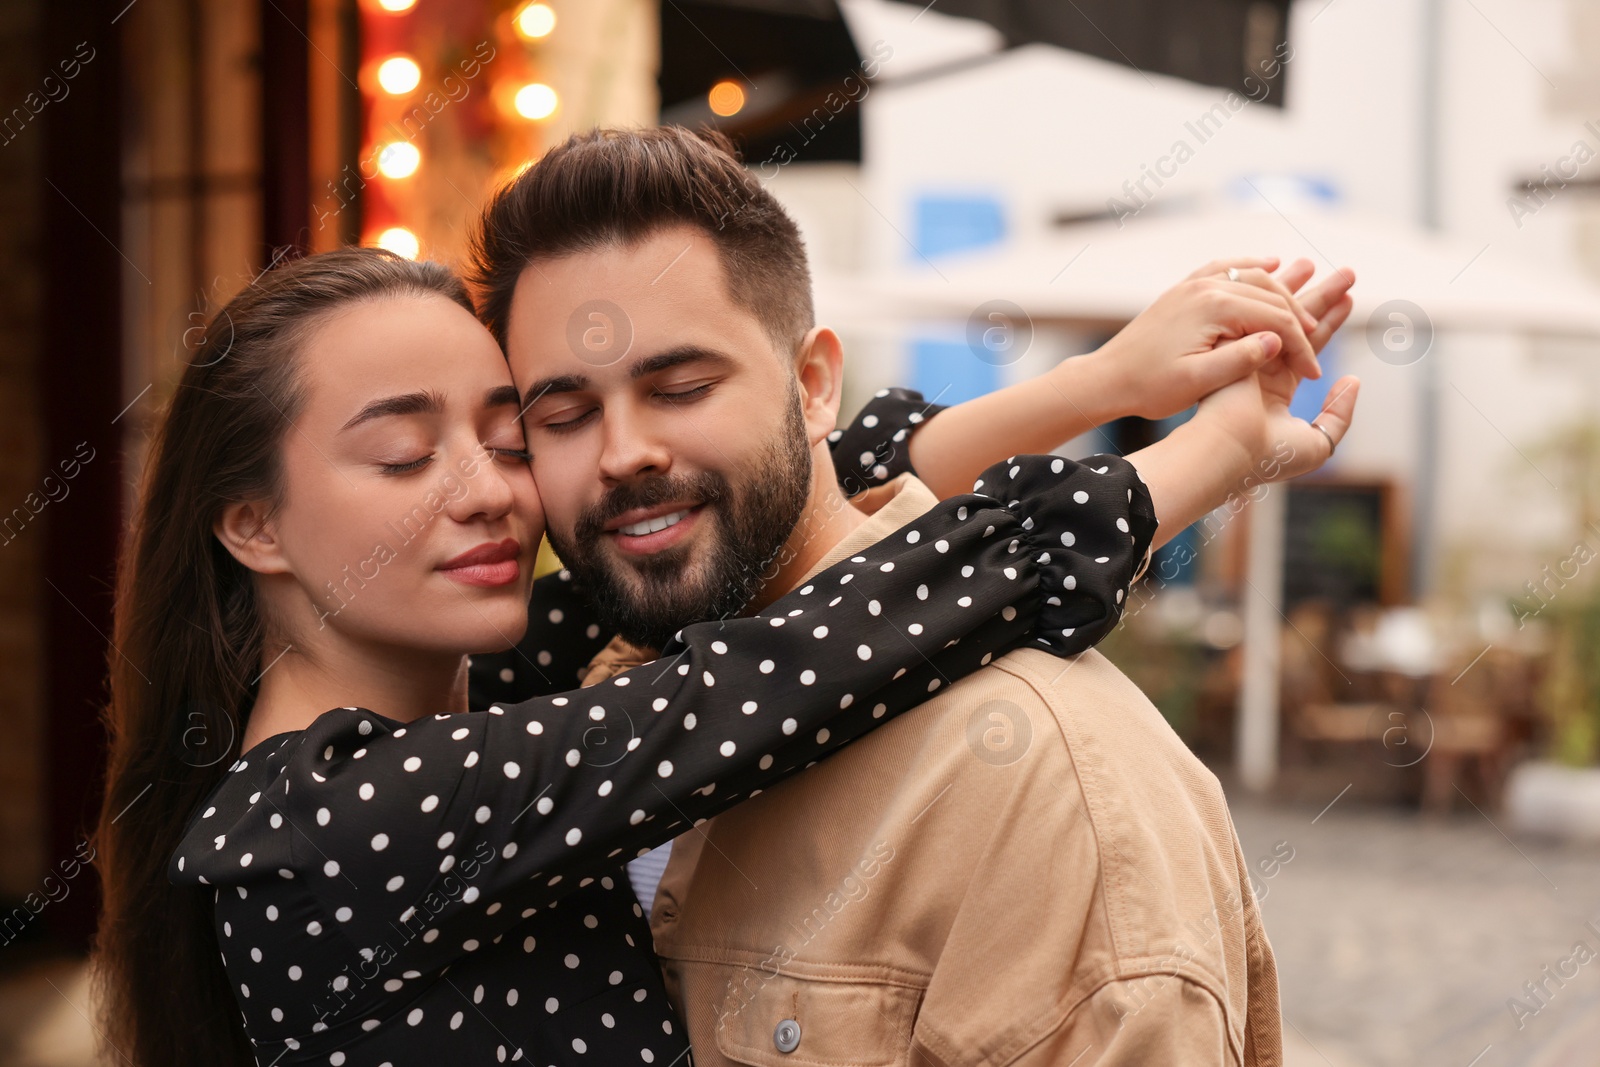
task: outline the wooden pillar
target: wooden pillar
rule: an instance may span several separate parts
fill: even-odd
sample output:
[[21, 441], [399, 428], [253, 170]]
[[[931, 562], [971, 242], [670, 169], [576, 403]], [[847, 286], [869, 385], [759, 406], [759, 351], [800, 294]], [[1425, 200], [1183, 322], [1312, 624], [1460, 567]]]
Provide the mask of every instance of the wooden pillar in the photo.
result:
[[275, 250], [289, 245], [303, 252], [311, 248], [311, 147], [309, 119], [310, 95], [309, 0], [275, 0], [260, 6], [261, 60], [261, 105], [263, 238], [266, 248], [265, 263]]
[[[45, 186], [41, 192], [42, 322], [39, 398], [44, 427], [42, 474], [63, 475], [63, 462], [77, 461], [69, 493], [40, 513], [42, 551], [41, 598], [45, 645], [46, 807], [45, 857], [50, 865], [72, 856], [96, 814], [106, 742], [99, 718], [107, 696], [106, 675], [115, 557], [122, 516], [119, 412], [123, 405], [121, 303], [125, 284], [138, 284], [122, 249], [120, 165], [121, 63], [115, 4], [43, 4], [42, 54], [48, 63], [93, 51], [73, 80], [71, 95], [42, 113]], [[80, 873], [69, 895], [40, 913], [49, 929], [69, 942], [86, 945], [93, 928], [97, 893], [92, 874]]]

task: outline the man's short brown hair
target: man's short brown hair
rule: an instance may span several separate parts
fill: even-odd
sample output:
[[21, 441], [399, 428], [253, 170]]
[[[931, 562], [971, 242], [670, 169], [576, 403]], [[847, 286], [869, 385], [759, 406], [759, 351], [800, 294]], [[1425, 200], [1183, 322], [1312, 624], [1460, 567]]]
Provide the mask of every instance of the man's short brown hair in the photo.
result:
[[731, 142], [721, 133], [666, 126], [639, 130], [599, 129], [570, 137], [492, 197], [474, 241], [472, 269], [482, 319], [504, 347], [515, 284], [530, 263], [617, 244], [632, 245], [671, 225], [690, 224], [704, 231], [715, 241], [733, 301], [756, 316], [782, 353], [792, 354], [815, 321], [805, 247], [795, 224], [757, 178], [742, 166]]

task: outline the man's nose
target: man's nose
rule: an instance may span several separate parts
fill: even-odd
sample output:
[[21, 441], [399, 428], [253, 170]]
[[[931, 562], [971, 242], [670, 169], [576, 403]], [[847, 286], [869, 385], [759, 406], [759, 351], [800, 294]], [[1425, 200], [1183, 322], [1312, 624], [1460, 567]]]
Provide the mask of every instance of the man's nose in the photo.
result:
[[602, 423], [603, 443], [599, 472], [602, 481], [608, 484], [619, 484], [645, 473], [663, 474], [671, 469], [671, 451], [649, 420], [607, 410]]

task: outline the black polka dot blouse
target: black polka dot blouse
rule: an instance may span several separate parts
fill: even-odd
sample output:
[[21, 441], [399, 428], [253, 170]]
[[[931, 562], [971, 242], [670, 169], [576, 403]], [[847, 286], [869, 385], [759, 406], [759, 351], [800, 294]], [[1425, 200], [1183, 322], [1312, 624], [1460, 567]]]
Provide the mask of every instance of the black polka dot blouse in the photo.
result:
[[[596, 687], [402, 723], [361, 707], [329, 710], [306, 729], [268, 738], [240, 756], [194, 818], [168, 869], [174, 883], [212, 887], [221, 957], [260, 1063], [372, 1066], [450, 1063], [687, 1063], [687, 1041], [667, 1002], [644, 920], [622, 867], [626, 861], [794, 773], [1021, 643], [1069, 655], [1090, 646], [1112, 627], [1156, 528], [1148, 494], [1130, 465], [1109, 455], [1082, 462], [1026, 455], [989, 468], [972, 494], [950, 499], [890, 537], [829, 569], [753, 617], [690, 625], [655, 660]], [[890, 456], [864, 447], [874, 460], [862, 482], [891, 476]], [[548, 669], [571, 678], [572, 661]]]

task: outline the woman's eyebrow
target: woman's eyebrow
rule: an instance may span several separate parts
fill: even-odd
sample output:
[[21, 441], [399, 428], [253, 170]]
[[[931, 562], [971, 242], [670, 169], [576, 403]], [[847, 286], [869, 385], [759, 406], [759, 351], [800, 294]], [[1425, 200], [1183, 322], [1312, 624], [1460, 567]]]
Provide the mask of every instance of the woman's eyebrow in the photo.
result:
[[367, 404], [341, 428], [341, 432], [376, 418], [422, 414], [438, 414], [444, 410], [444, 398], [437, 393], [430, 390], [397, 395], [378, 399]]
[[504, 406], [520, 407], [520, 393], [514, 385], [502, 385], [490, 389], [486, 394], [484, 400], [484, 407], [489, 408]]

